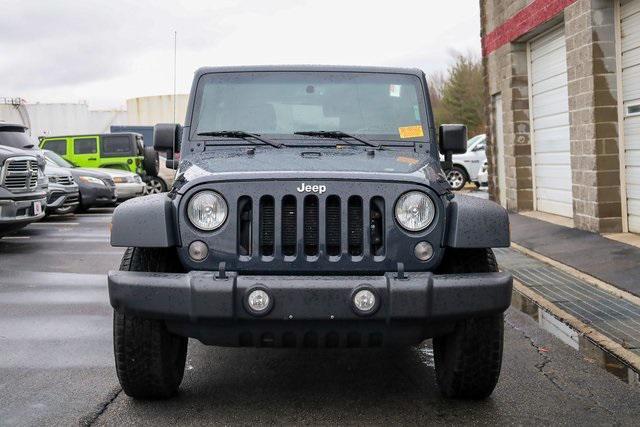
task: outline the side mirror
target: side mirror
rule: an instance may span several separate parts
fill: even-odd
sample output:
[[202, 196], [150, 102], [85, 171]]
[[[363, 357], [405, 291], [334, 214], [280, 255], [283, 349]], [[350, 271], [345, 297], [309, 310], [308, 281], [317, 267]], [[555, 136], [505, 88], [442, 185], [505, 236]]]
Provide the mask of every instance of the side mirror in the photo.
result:
[[439, 129], [439, 138], [440, 152], [445, 156], [444, 169], [448, 170], [452, 168], [452, 154], [464, 154], [467, 150], [467, 130], [466, 126], [458, 124], [442, 124]]
[[182, 132], [182, 126], [177, 124], [158, 124], [154, 126], [153, 137], [154, 149], [159, 152], [163, 152], [172, 153], [180, 151], [180, 147]]
[[167, 155], [165, 160], [165, 164], [167, 168], [176, 170], [177, 168], [178, 170], [179, 163], [179, 159], [175, 158], [180, 156], [175, 156], [173, 152], [167, 152]]

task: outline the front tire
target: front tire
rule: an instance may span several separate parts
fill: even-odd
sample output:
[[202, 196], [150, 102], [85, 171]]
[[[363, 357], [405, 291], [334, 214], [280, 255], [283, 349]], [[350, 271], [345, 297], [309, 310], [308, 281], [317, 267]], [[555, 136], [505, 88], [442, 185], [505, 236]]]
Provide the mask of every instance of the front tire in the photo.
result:
[[462, 190], [466, 184], [468, 180], [467, 174], [465, 170], [459, 166], [455, 166], [450, 170], [446, 174], [447, 180], [454, 191]]
[[[456, 398], [482, 399], [491, 395], [497, 383], [501, 369], [504, 334], [503, 314], [497, 314], [484, 317], [468, 319], [458, 322], [453, 332], [445, 336], [437, 337], [433, 339], [436, 379], [441, 392], [445, 397]], [[461, 273], [496, 272], [498, 268], [493, 252], [489, 249], [469, 249], [461, 250], [449, 249], [439, 270], [444, 273], [456, 274]]]
[[[174, 395], [183, 379], [187, 350], [188, 339], [170, 333], [163, 321], [138, 317], [114, 310], [114, 350], [117, 375], [123, 390], [130, 397], [141, 399], [156, 399], [167, 398]], [[168, 249], [144, 248], [128, 248], [123, 257], [120, 270], [156, 272], [176, 272], [181, 268], [177, 265], [175, 251]]]

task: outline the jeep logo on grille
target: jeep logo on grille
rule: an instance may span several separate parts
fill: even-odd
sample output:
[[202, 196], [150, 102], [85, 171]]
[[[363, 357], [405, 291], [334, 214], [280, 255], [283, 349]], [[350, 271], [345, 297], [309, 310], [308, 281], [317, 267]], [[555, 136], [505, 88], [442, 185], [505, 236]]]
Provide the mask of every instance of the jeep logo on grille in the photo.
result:
[[297, 186], [296, 190], [300, 193], [315, 193], [322, 194], [327, 191], [326, 190], [326, 186], [324, 185], [313, 185], [305, 184], [303, 181], [298, 188]]

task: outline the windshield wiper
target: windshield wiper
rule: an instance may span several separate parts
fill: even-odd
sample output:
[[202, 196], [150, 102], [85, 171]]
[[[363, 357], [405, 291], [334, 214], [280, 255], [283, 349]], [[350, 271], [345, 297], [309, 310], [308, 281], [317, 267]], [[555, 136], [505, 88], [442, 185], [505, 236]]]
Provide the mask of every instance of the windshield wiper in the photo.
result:
[[239, 130], [235, 130], [233, 131], [215, 131], [201, 132], [196, 135], [201, 136], [223, 137], [232, 138], [238, 138], [248, 140], [249, 137], [262, 142], [276, 148], [282, 148], [283, 144], [264, 138], [259, 135]]
[[337, 139], [342, 141], [346, 138], [353, 139], [362, 143], [368, 146], [377, 148], [379, 149], [383, 147], [379, 144], [357, 136], [347, 133], [340, 131], [335, 130], [331, 131], [305, 131], [293, 132], [297, 135], [314, 136], [324, 138], [328, 138]]

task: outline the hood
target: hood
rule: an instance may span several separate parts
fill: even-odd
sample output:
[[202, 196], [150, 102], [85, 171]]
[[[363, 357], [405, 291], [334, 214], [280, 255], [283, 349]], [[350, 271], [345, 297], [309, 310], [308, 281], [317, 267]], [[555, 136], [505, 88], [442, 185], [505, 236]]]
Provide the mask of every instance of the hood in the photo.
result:
[[116, 177], [129, 176], [133, 176], [137, 175], [137, 174], [130, 172], [117, 169], [99, 168], [83, 168], [80, 170], [86, 171], [95, 172], [108, 175], [108, 176], [112, 178]]
[[47, 164], [44, 171], [46, 176], [72, 176], [69, 169], [51, 165], [52, 164]]
[[108, 179], [112, 176], [100, 169], [77, 168], [67, 169], [75, 177], [84, 176], [88, 176], [100, 179]]
[[[437, 191], [446, 180], [441, 170], [439, 161], [427, 153], [416, 152], [412, 149], [403, 149], [387, 148], [383, 150], [366, 149], [360, 146], [337, 148], [331, 147], [289, 147], [278, 149], [267, 147], [253, 147], [253, 153], [246, 147], [238, 148], [218, 149], [185, 157], [180, 163], [174, 187], [179, 190], [186, 184], [214, 180], [242, 179], [246, 180], [261, 179], [293, 179], [308, 178], [400, 180], [427, 183]], [[447, 191], [443, 186], [442, 191]]]
[[11, 157], [20, 156], [29, 156], [37, 159], [36, 154], [31, 151], [5, 146], [0, 145], [0, 164], [4, 162], [7, 158]]

